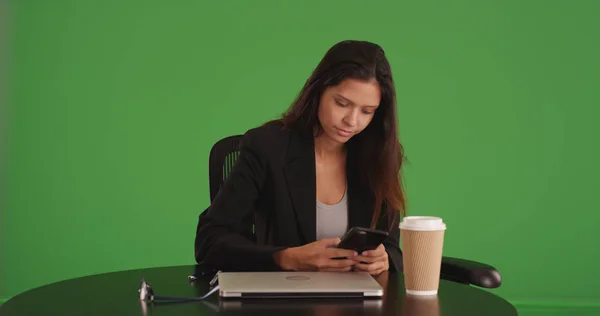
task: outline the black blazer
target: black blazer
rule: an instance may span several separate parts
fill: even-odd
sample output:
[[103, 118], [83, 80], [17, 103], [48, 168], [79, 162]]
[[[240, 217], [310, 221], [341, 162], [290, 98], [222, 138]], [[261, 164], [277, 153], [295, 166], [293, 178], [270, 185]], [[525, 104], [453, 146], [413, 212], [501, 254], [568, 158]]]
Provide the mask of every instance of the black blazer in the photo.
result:
[[[227, 271], [257, 271], [280, 270], [273, 258], [274, 252], [289, 247], [301, 246], [316, 240], [316, 172], [314, 148], [314, 138], [296, 131], [282, 128], [280, 123], [272, 123], [247, 131], [240, 144], [240, 155], [230, 175], [210, 206], [199, 217], [195, 241], [195, 258], [197, 263], [205, 267]], [[363, 181], [358, 178], [356, 171], [360, 167], [355, 164], [350, 153], [347, 158], [348, 204], [348, 227], [358, 226], [369, 227], [371, 221], [373, 198]], [[391, 235], [383, 242], [390, 261], [390, 271], [402, 271], [402, 255], [399, 245], [399, 237], [398, 218], [394, 221], [391, 232], [389, 220], [381, 219], [376, 228], [389, 231]]]

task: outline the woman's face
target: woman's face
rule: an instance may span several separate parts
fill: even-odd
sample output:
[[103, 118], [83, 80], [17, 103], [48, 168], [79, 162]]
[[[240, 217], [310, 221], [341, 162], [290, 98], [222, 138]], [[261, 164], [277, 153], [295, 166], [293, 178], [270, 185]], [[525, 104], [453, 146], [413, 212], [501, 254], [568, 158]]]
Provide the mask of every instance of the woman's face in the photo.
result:
[[380, 102], [381, 92], [378, 83], [374, 80], [366, 82], [355, 79], [347, 79], [338, 85], [327, 88], [322, 95], [318, 111], [318, 117], [324, 132], [325, 136], [338, 143], [345, 143], [353, 136], [359, 133], [366, 128], [371, 121]]

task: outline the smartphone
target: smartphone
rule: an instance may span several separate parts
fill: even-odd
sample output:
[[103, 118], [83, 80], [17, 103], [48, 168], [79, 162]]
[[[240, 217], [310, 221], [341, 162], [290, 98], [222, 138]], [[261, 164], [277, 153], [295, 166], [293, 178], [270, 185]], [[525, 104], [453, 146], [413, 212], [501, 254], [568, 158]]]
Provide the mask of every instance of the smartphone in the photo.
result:
[[354, 227], [347, 232], [341, 239], [341, 241], [336, 248], [341, 248], [346, 249], [353, 250], [360, 254], [363, 251], [376, 249], [389, 235], [388, 232], [379, 230], [366, 228], [362, 227]]

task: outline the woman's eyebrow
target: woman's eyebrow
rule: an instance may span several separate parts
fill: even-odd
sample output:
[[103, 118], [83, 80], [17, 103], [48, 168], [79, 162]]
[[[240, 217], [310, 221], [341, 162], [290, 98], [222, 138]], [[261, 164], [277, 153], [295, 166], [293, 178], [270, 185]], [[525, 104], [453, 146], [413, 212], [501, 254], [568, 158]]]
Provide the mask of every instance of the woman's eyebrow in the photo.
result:
[[[340, 94], [336, 93], [335, 96], [336, 96], [343, 99], [352, 104], [355, 104], [355, 102], [354, 102], [346, 97], [345, 97]], [[377, 106], [379, 105], [364, 105], [364, 107], [375, 108], [379, 107]]]

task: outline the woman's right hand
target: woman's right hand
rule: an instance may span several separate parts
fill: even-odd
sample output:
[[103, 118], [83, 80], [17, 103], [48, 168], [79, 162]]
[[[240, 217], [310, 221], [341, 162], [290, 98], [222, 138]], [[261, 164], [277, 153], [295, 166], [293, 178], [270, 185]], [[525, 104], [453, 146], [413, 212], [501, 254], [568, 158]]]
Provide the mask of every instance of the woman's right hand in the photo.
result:
[[[277, 264], [284, 270], [303, 271], [329, 271], [340, 272], [351, 271], [355, 263], [351, 258], [358, 255], [355, 251], [346, 249], [334, 248], [340, 243], [340, 238], [330, 238], [319, 240], [302, 246], [289, 248], [279, 251], [274, 254], [274, 258]], [[335, 258], [346, 258], [344, 259], [333, 259]]]

